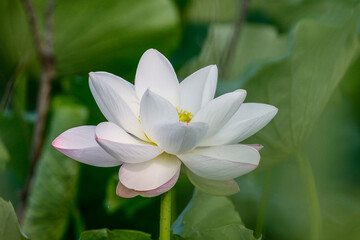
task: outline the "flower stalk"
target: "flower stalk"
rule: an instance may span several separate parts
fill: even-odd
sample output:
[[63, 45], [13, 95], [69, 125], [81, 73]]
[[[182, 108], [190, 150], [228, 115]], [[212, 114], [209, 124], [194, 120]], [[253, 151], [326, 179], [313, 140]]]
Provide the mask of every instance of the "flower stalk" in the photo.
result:
[[300, 172], [303, 181], [308, 194], [309, 208], [309, 213], [311, 225], [310, 234], [309, 239], [313, 240], [320, 239], [321, 235], [322, 225], [321, 209], [320, 208], [318, 196], [314, 176], [313, 171], [308, 157], [304, 154], [299, 153], [296, 157]]
[[161, 198], [160, 217], [160, 240], [170, 240], [170, 236], [171, 216], [171, 193], [172, 195], [171, 190], [162, 195]]

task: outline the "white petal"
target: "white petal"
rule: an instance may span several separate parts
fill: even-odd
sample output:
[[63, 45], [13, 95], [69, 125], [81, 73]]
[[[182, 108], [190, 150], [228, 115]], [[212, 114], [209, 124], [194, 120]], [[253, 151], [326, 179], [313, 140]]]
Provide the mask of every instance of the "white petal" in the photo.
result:
[[132, 198], [139, 195], [145, 197], [154, 197], [160, 195], [169, 190], [175, 185], [178, 179], [180, 173], [179, 169], [175, 174], [169, 181], [157, 188], [152, 190], [146, 191], [135, 191], [125, 187], [119, 180], [116, 191], [117, 195], [121, 197], [128, 198]]
[[239, 108], [246, 96], [246, 90], [236, 90], [236, 91], [229, 93], [223, 95], [212, 100], [202, 108], [200, 110], [193, 118], [190, 122], [204, 122], [210, 125], [208, 131], [207, 136], [211, 136], [215, 133], [222, 127], [224, 126], [226, 122], [230, 119]]
[[127, 188], [119, 181], [117, 185], [116, 192], [116, 193], [119, 197], [128, 198], [132, 198], [138, 196], [138, 193], [135, 191]]
[[246, 139], [254, 134], [260, 130], [268, 124], [273, 118], [277, 114], [278, 110], [276, 107], [270, 105], [257, 103], [244, 103], [229, 121], [217, 133], [201, 142], [201, 146], [211, 146], [227, 144], [232, 144], [240, 142]]
[[200, 190], [208, 194], [220, 196], [227, 196], [235, 194], [239, 192], [240, 190], [238, 184], [233, 180], [228, 180], [224, 181], [214, 180], [203, 178], [191, 172], [189, 169], [185, 168], [186, 174], [193, 185]]
[[244, 144], [251, 147], [252, 147], [258, 151], [259, 151], [264, 147], [262, 145], [258, 144]]
[[142, 127], [146, 133], [148, 138], [154, 141], [154, 136], [153, 131], [156, 124], [163, 122], [178, 122], [179, 118], [178, 114], [174, 106], [165, 99], [149, 90], [147, 90], [142, 98], [140, 105], [140, 119]]
[[181, 154], [193, 150], [204, 137], [205, 137], [208, 127], [207, 123], [198, 122], [194, 123], [174, 122], [161, 122], [155, 126], [153, 131], [155, 142], [166, 152], [172, 154]]
[[170, 62], [161, 53], [154, 49], [148, 49], [142, 56], [139, 62], [136, 73], [135, 82], [135, 89], [139, 99], [141, 99], [146, 90], [149, 89], [167, 100], [176, 107], [178, 106], [180, 101], [179, 84], [176, 74]]
[[101, 111], [108, 120], [117, 124], [122, 127], [127, 131], [140, 138], [145, 140], [146, 138], [138, 120], [139, 112], [139, 101], [135, 93], [133, 85], [119, 77], [105, 72], [93, 72], [89, 74], [89, 84], [93, 95]]
[[130, 189], [137, 191], [146, 191], [153, 190], [161, 186], [171, 180], [180, 168], [181, 162], [176, 156], [164, 153], [149, 161], [141, 163], [133, 164], [128, 163], [124, 163], [120, 169], [119, 174], [119, 179], [124, 186]]
[[245, 174], [255, 169], [258, 165], [260, 158], [260, 156], [257, 150], [251, 147], [244, 145], [225, 145], [221, 146], [202, 148], [198, 148], [187, 154], [178, 155], [182, 162], [195, 174], [205, 178], [216, 180], [230, 180]]
[[180, 109], [185, 110], [194, 114], [198, 112], [201, 107], [202, 107], [214, 98], [215, 93], [217, 84], [218, 70], [216, 65], [210, 65], [199, 70], [194, 73], [183, 80], [180, 84]]
[[179, 177], [180, 172], [180, 168], [175, 174], [169, 181], [157, 188], [152, 190], [146, 191], [137, 191], [138, 194], [144, 197], [154, 197], [160, 195], [165, 192], [169, 191], [176, 183]]
[[127, 163], [138, 163], [150, 160], [154, 158], [163, 152], [159, 147], [147, 143], [136, 139], [121, 128], [115, 124], [110, 122], [104, 122], [99, 124], [96, 128], [95, 132], [96, 136], [96, 140], [101, 147], [111, 155], [115, 158]]
[[67, 156], [80, 162], [91, 165], [101, 167], [108, 167], [117, 166], [123, 163], [122, 162], [114, 158], [102, 149], [95, 140], [95, 126], [80, 126], [68, 130], [63, 133], [56, 138], [52, 143], [55, 148]]

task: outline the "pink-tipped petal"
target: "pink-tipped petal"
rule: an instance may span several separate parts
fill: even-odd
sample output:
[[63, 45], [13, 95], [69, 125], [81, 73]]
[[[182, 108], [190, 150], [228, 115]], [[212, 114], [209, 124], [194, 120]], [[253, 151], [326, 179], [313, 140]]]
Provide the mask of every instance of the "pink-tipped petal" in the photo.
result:
[[55, 148], [67, 156], [80, 162], [90, 165], [101, 167], [109, 167], [121, 165], [122, 163], [121, 161], [114, 158], [101, 148], [98, 144], [95, 139], [95, 126], [80, 126], [68, 130], [63, 133], [56, 138], [52, 143]]
[[252, 147], [258, 151], [259, 151], [264, 147], [262, 145], [258, 144], [245, 144], [248, 146]]
[[117, 187], [116, 192], [119, 197], [127, 198], [131, 198], [135, 197], [139, 195], [143, 197], [154, 197], [160, 195], [165, 192], [169, 191], [176, 183], [178, 179], [180, 172], [180, 170], [175, 173], [175, 174], [169, 181], [157, 188], [152, 190], [144, 191], [135, 191], [130, 189], [126, 187], [119, 181]]
[[166, 183], [173, 178], [173, 177], [180, 168], [181, 164], [180, 160], [175, 156], [164, 153], [147, 162], [130, 164], [131, 163], [124, 163], [119, 171], [119, 179], [122, 184], [126, 187], [135, 191], [149, 191], [158, 188]]
[[137, 193], [142, 196], [145, 197], [154, 197], [162, 194], [170, 190], [176, 183], [179, 177], [180, 171], [179, 169], [176, 174], [166, 183], [159, 187], [153, 190], [145, 191], [138, 191]]
[[137, 194], [136, 192], [132, 190], [127, 188], [119, 181], [116, 189], [116, 193], [119, 197], [128, 198], [132, 198], [138, 196], [138, 192]]

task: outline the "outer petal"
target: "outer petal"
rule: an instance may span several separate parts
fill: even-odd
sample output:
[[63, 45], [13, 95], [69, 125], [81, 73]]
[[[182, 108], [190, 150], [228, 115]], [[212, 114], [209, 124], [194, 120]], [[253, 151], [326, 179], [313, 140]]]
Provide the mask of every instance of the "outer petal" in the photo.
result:
[[140, 195], [144, 197], [154, 197], [160, 195], [165, 192], [166, 192], [172, 188], [176, 183], [178, 179], [180, 172], [181, 171], [177, 171], [173, 177], [166, 183], [155, 189], [147, 191], [135, 191], [125, 187], [120, 181], [118, 183], [116, 192], [118, 196], [126, 198], [131, 198]]
[[188, 169], [186, 167], [186, 173], [189, 179], [195, 187], [204, 192], [212, 195], [223, 196], [227, 196], [238, 193], [240, 190], [238, 184], [233, 180], [222, 181], [214, 180], [203, 178], [193, 173]]
[[146, 90], [149, 89], [162, 97], [166, 99], [176, 107], [179, 105], [180, 100], [179, 83], [175, 72], [172, 66], [168, 60], [161, 53], [154, 49], [148, 49], [142, 56], [139, 62], [136, 73], [135, 82], [135, 89], [139, 99], [141, 99]]
[[127, 163], [138, 163], [150, 160], [154, 158], [163, 152], [159, 147], [147, 143], [136, 139], [130, 135], [125, 131], [121, 128], [115, 124], [110, 122], [103, 122], [98, 125], [95, 130], [96, 140], [102, 148], [115, 158]]
[[160, 195], [165, 192], [169, 191], [176, 183], [179, 177], [180, 172], [180, 168], [175, 174], [168, 182], [157, 188], [152, 190], [146, 191], [138, 191], [137, 193], [142, 196], [145, 197], [154, 197]]
[[177, 122], [161, 122], [155, 126], [153, 131], [154, 137], [157, 144], [168, 153], [177, 155], [193, 150], [198, 144], [205, 136], [208, 128], [208, 124], [200, 122], [191, 123]]
[[154, 140], [154, 135], [153, 131], [156, 124], [163, 122], [179, 122], [179, 117], [175, 107], [171, 104], [165, 99], [149, 90], [147, 90], [142, 98], [140, 105], [140, 118], [141, 124], [148, 137], [152, 140]]
[[119, 197], [128, 198], [132, 198], [138, 196], [138, 193], [135, 191], [127, 188], [119, 181], [117, 185], [116, 192], [116, 193]]
[[194, 73], [183, 80], [180, 84], [180, 98], [181, 96], [180, 104], [180, 108], [184, 110], [188, 111], [194, 114], [198, 112], [200, 109], [202, 107], [214, 98], [215, 93], [217, 84], [218, 70], [216, 65], [210, 65], [199, 70]]
[[187, 154], [178, 155], [182, 162], [195, 174], [205, 178], [216, 180], [230, 180], [245, 174], [255, 169], [258, 165], [260, 158], [260, 156], [257, 150], [251, 147], [244, 145], [226, 145], [224, 146], [220, 146], [204, 148], [198, 148]]
[[276, 107], [270, 105], [257, 103], [244, 103], [229, 121], [217, 133], [210, 137], [205, 139], [200, 145], [205, 146], [211, 146], [227, 144], [232, 144], [240, 142], [251, 136], [260, 130], [268, 124], [273, 118], [277, 114], [278, 110]]
[[146, 138], [138, 120], [139, 112], [139, 101], [135, 93], [133, 85], [119, 77], [105, 72], [90, 73], [89, 84], [93, 95], [101, 111], [108, 120], [117, 124], [122, 127], [127, 131], [140, 138], [145, 140]]
[[124, 163], [120, 169], [119, 174], [119, 179], [122, 184], [126, 187], [133, 190], [138, 191], [148, 191], [153, 190], [161, 186], [171, 180], [175, 174], [179, 171], [181, 163], [179, 159], [175, 156], [164, 153], [149, 161], [141, 163], [134, 164]]
[[95, 140], [95, 126], [80, 126], [68, 130], [63, 133], [56, 138], [52, 143], [55, 148], [67, 156], [76, 160], [83, 163], [95, 166], [102, 167], [108, 167], [117, 166], [123, 163], [122, 162], [114, 158], [106, 152], [99, 146]]
[[208, 131], [207, 136], [211, 136], [215, 133], [222, 127], [224, 126], [226, 122], [230, 119], [239, 108], [246, 96], [246, 90], [236, 90], [236, 91], [229, 93], [223, 95], [211, 101], [202, 108], [200, 110], [193, 118], [190, 122], [204, 122], [209, 124], [209, 128]]
[[252, 147], [258, 151], [259, 151], [264, 147], [262, 145], [258, 144], [245, 144], [248, 146]]

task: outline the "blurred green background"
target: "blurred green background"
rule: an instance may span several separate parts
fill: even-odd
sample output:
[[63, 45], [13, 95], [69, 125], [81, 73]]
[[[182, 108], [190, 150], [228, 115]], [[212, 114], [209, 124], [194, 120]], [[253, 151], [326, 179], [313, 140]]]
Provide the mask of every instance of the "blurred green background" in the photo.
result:
[[[58, 134], [71, 127], [88, 124], [95, 125], [104, 120], [93, 99], [88, 86], [88, 71], [108, 71], [133, 82], [138, 61], [143, 52], [154, 47], [168, 57], [178, 74], [180, 81], [196, 70], [210, 64], [217, 64], [220, 72], [217, 95], [243, 87], [249, 93], [246, 102], [268, 103], [279, 108], [279, 113], [268, 126], [245, 142], [262, 144], [264, 148], [261, 152], [262, 159], [258, 168], [252, 173], [237, 179], [241, 191], [229, 199], [238, 213], [242, 220], [238, 219], [256, 238], [281, 240], [286, 239], [302, 240], [311, 239], [360, 239], [360, 0], [274, 0], [251, 0], [245, 23], [240, 23], [242, 0], [107, 0], [58, 0], [55, 5], [53, 33], [56, 75], [52, 88], [45, 143], [35, 173], [33, 185], [22, 225], [23, 231], [32, 239], [78, 239], [82, 231], [101, 228], [118, 229], [134, 229], [150, 233], [155, 240], [158, 236], [159, 197], [126, 199], [118, 198], [115, 193], [118, 168], [98, 168], [85, 165], [69, 159], [52, 148], [50, 143]], [[19, 208], [20, 194], [29, 172], [29, 156], [34, 125], [36, 118], [36, 100], [41, 69], [22, 1], [0, 0], [0, 197], [11, 202], [15, 210]], [[181, 213], [193, 196], [193, 187], [185, 177], [181, 177], [175, 188], [174, 213], [175, 217]], [[46, 0], [32, 0], [39, 21], [40, 33], [44, 34]], [[192, 237], [183, 235], [175, 239], [211, 239], [203, 236]], [[0, 208], [0, 221], [10, 222]], [[253, 239], [248, 237], [227, 238], [222, 239]], [[221, 219], [221, 211], [214, 217]]]

